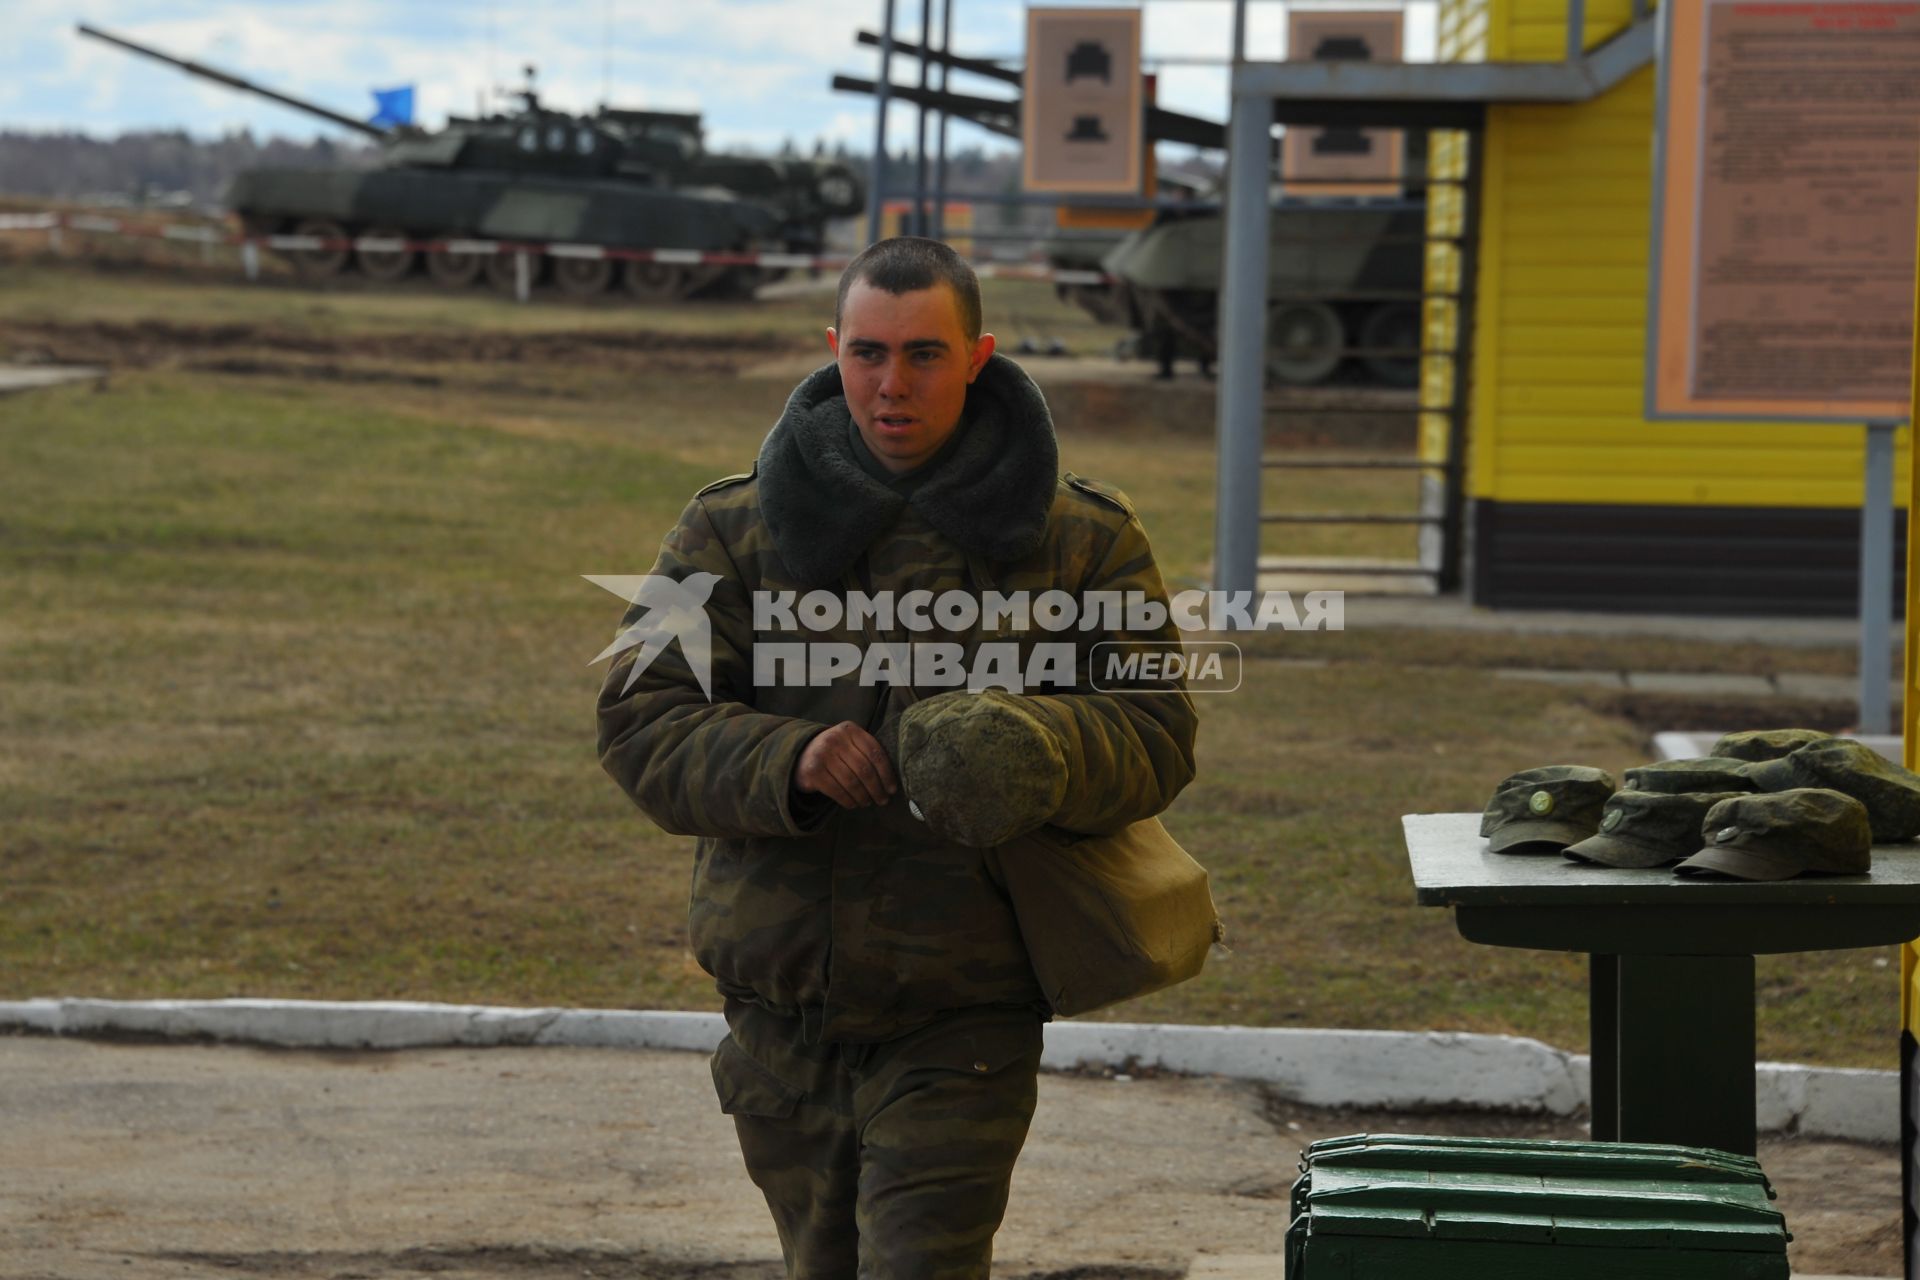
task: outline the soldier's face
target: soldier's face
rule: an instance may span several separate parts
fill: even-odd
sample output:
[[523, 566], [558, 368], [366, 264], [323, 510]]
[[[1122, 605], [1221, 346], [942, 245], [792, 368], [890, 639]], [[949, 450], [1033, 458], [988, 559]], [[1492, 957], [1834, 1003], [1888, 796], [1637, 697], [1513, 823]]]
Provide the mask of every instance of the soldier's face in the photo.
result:
[[840, 315], [840, 329], [827, 329], [828, 344], [837, 361], [852, 418], [870, 452], [892, 473], [903, 473], [926, 462], [947, 442], [959, 424], [968, 389], [995, 348], [990, 333], [969, 343], [952, 288], [943, 283], [921, 290], [893, 295], [860, 280], [851, 286]]

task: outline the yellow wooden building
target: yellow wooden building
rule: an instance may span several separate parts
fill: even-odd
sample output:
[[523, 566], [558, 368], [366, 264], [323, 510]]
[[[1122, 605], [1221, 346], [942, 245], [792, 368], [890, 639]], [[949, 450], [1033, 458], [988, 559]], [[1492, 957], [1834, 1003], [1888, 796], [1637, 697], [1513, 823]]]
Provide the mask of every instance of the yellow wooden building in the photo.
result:
[[[1865, 427], [1764, 423], [1647, 421], [1643, 410], [1657, 69], [1648, 65], [1593, 100], [1576, 104], [1490, 103], [1478, 147], [1480, 173], [1463, 188], [1436, 186], [1428, 209], [1432, 234], [1455, 237], [1477, 229], [1473, 245], [1435, 242], [1429, 252], [1429, 289], [1442, 294], [1466, 285], [1463, 302], [1434, 297], [1427, 304], [1428, 349], [1451, 349], [1458, 316], [1471, 317], [1471, 355], [1457, 376], [1466, 378], [1464, 583], [1472, 600], [1495, 607], [1613, 608], [1692, 613], [1853, 613], [1857, 608], [1858, 534], [1863, 485]], [[1567, 0], [1442, 0], [1438, 56], [1445, 62], [1559, 62], [1566, 51]], [[1586, 42], [1591, 50], [1632, 22], [1632, 0], [1586, 0]], [[1473, 151], [1465, 132], [1433, 136], [1434, 178], [1461, 177]], [[1456, 374], [1449, 356], [1427, 358], [1422, 403], [1437, 409], [1450, 403]], [[1449, 439], [1445, 414], [1423, 414], [1422, 455], [1443, 460]], [[1463, 204], [1478, 196], [1477, 228], [1471, 228]]]

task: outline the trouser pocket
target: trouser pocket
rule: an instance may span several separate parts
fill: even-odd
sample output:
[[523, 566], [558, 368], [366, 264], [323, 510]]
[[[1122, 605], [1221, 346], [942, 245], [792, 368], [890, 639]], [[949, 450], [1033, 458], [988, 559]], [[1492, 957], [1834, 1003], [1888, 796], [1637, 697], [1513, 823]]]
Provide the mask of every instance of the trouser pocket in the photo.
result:
[[777, 1078], [752, 1059], [729, 1033], [720, 1043], [711, 1060], [711, 1070], [717, 1096], [723, 1113], [770, 1119], [787, 1119], [793, 1115], [803, 1095], [802, 1091]]

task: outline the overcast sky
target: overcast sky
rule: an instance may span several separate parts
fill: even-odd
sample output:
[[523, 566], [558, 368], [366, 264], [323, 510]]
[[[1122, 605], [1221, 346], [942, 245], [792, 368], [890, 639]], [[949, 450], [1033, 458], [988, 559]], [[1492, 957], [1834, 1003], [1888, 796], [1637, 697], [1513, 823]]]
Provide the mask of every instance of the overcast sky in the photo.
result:
[[[488, 87], [519, 85], [521, 64], [534, 62], [545, 102], [566, 109], [589, 110], [604, 98], [619, 106], [704, 111], [711, 143], [772, 148], [789, 138], [804, 146], [821, 137], [867, 148], [874, 127], [871, 99], [828, 90], [834, 71], [873, 78], [878, 54], [854, 42], [856, 29], [879, 27], [883, 0], [308, 0], [0, 0], [0, 128], [116, 133], [127, 129], [183, 127], [200, 136], [241, 128], [302, 138], [337, 131], [300, 113], [206, 82], [74, 34], [81, 20], [361, 118], [373, 114], [372, 88], [414, 84], [420, 123], [439, 124], [449, 112], [472, 114]], [[1231, 0], [1147, 0], [1144, 18], [1146, 59], [1225, 58], [1230, 51]], [[1024, 37], [1024, 4], [1017, 0], [954, 0], [954, 52], [976, 56], [1017, 57]], [[1160, 101], [1213, 119], [1226, 116], [1225, 74], [1215, 67], [1162, 66]], [[1254, 3], [1249, 37], [1254, 56], [1284, 56], [1283, 5]], [[1407, 58], [1432, 57], [1432, 0], [1407, 0]], [[913, 39], [920, 20], [921, 0], [897, 0], [899, 34]], [[897, 147], [910, 137], [912, 112], [895, 111], [891, 137]], [[954, 86], [992, 96], [1008, 91], [962, 76]], [[993, 140], [968, 126], [956, 127], [955, 145]], [[1311, 7], [1404, 7], [1391, 0]]]

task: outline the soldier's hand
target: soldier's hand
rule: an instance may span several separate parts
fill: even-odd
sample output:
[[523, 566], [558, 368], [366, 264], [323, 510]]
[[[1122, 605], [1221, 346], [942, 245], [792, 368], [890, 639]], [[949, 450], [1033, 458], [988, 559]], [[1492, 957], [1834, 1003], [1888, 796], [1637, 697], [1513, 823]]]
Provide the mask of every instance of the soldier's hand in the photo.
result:
[[854, 809], [882, 805], [897, 791], [898, 783], [890, 760], [875, 737], [853, 721], [842, 721], [812, 738], [795, 764], [793, 782], [800, 792], [823, 794], [844, 808]]

